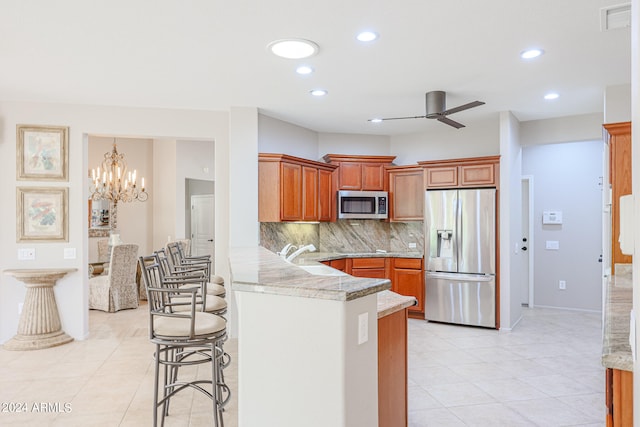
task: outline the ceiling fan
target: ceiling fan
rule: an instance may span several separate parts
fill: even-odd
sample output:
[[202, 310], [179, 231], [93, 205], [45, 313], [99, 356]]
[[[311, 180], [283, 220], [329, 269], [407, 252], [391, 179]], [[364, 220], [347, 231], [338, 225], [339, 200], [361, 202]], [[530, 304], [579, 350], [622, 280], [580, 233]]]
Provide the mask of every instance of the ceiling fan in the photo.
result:
[[458, 129], [466, 126], [447, 117], [447, 116], [451, 114], [465, 110], [485, 104], [484, 102], [479, 101], [475, 101], [446, 110], [446, 93], [443, 91], [432, 91], [426, 93], [426, 115], [418, 116], [400, 117], [376, 119], [370, 119], [367, 121], [384, 121], [389, 120], [412, 119], [423, 118], [434, 119]]

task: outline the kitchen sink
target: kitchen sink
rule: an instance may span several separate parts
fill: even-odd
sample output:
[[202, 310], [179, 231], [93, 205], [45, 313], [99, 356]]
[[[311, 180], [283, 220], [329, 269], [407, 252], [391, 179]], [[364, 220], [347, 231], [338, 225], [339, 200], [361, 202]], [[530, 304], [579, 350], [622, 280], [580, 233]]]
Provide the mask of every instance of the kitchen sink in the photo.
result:
[[343, 276], [348, 274], [341, 271], [328, 266], [321, 264], [316, 265], [299, 265], [299, 267], [310, 273], [314, 275], [331, 276]]

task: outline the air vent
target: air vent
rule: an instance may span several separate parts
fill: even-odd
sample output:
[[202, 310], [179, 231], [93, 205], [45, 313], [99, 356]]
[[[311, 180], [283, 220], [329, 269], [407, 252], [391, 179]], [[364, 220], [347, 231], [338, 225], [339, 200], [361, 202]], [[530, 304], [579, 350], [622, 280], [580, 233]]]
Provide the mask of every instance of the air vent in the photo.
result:
[[624, 28], [629, 28], [631, 25], [631, 4], [629, 3], [606, 7], [601, 9], [601, 31], [606, 31]]

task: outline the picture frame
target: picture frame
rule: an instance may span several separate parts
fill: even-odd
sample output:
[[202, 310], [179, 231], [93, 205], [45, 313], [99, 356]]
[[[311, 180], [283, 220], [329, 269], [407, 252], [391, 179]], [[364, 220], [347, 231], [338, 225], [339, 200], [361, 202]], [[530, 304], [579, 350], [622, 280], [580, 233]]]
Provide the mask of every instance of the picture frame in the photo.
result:
[[61, 181], [68, 181], [68, 139], [69, 127], [60, 126], [22, 125], [17, 125], [16, 133], [17, 139], [16, 155], [17, 169], [16, 175], [18, 180]]
[[17, 242], [68, 242], [68, 188], [64, 187], [17, 187]]

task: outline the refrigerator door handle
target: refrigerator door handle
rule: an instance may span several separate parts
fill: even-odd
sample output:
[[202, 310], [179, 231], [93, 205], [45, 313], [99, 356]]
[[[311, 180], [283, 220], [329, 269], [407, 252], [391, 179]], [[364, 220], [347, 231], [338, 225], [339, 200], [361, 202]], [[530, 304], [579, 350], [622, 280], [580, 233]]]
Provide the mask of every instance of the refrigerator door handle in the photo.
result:
[[495, 279], [493, 275], [484, 275], [462, 274], [457, 273], [435, 272], [430, 272], [426, 271], [426, 276], [432, 278], [437, 279], [458, 280], [463, 281], [486, 282], [490, 282]]

